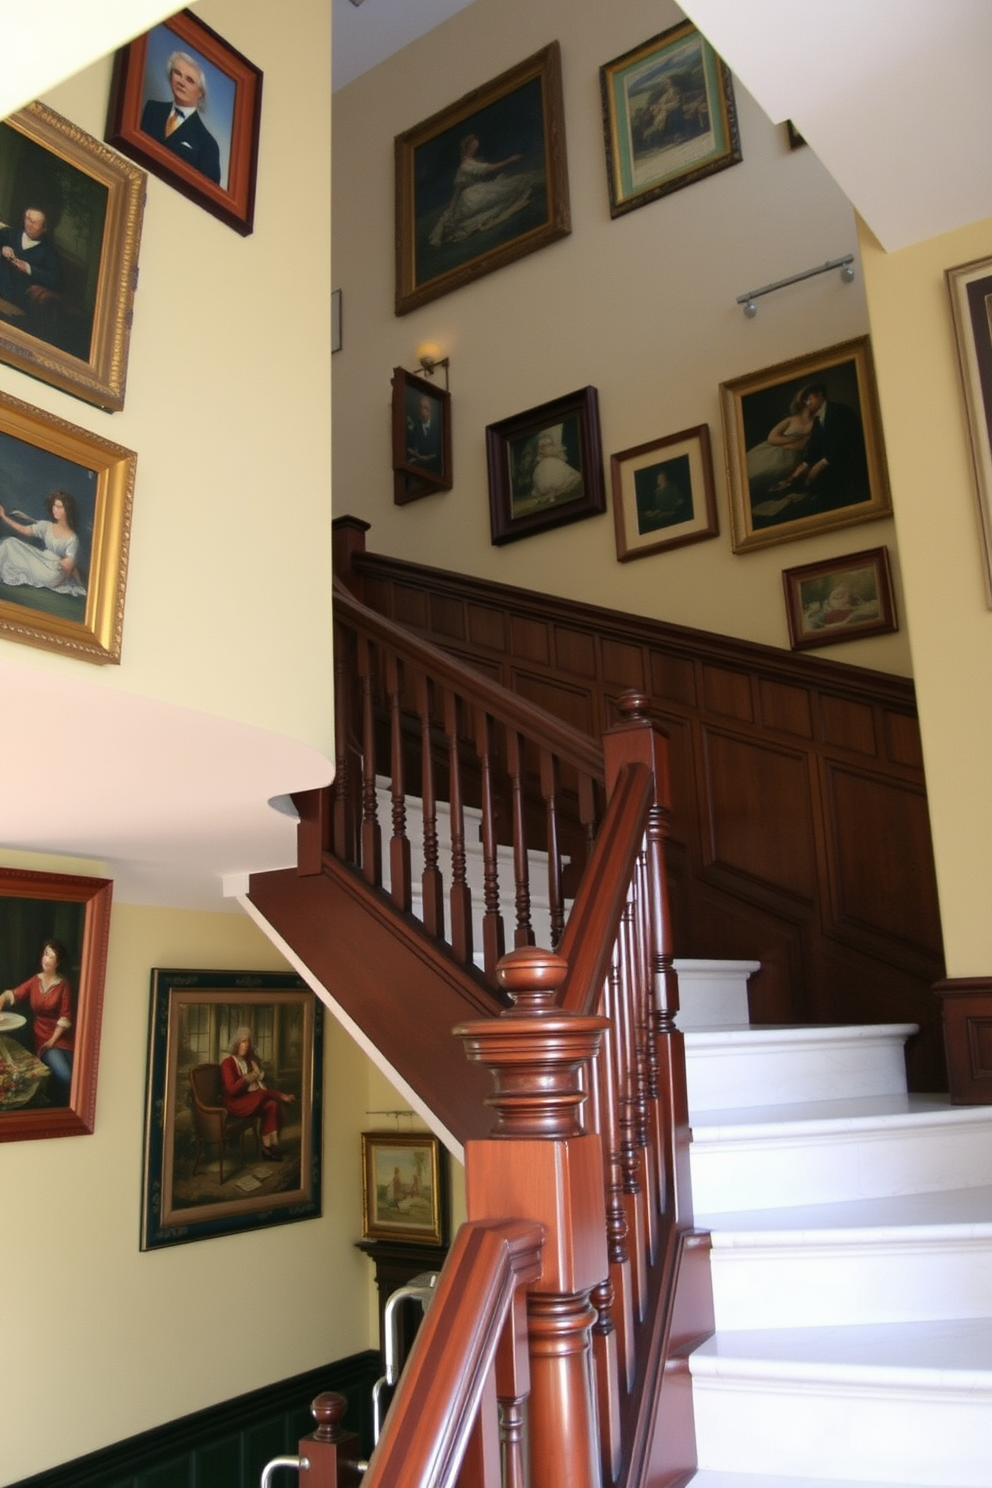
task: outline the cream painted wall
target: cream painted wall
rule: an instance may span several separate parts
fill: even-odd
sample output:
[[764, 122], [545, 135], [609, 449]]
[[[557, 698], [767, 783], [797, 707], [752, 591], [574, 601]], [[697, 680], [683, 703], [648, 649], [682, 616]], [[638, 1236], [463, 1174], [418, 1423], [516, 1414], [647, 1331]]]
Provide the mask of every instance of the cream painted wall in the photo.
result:
[[[326, 0], [294, 0], [290, 7], [203, 0], [195, 13], [264, 70], [262, 122], [254, 234], [244, 239], [159, 179], [149, 175], [125, 409], [111, 416], [0, 365], [0, 389], [138, 451], [138, 462], [121, 667], [82, 668], [90, 684], [148, 695], [272, 729], [329, 751], [331, 737], [329, 323], [330, 8]], [[103, 136], [112, 64], [109, 56], [51, 91], [44, 101], [99, 139]], [[1, 653], [59, 674], [80, 675], [80, 663], [0, 640]]]
[[992, 255], [992, 218], [886, 256], [868, 230], [862, 229], [862, 254], [889, 451], [906, 600], [912, 614], [914, 667], [923, 741], [948, 976], [988, 976], [992, 970], [992, 921], [988, 905], [992, 868], [992, 794], [989, 789], [989, 739], [992, 735], [992, 613], [986, 600], [973, 473], [945, 272], [950, 267]]
[[[783, 568], [883, 544], [889, 545], [901, 598], [894, 525], [884, 520], [735, 557], [731, 550], [718, 388], [720, 382], [865, 333], [867, 316], [862, 279], [846, 287], [833, 272], [763, 299], [756, 319], [746, 321], [734, 299], [744, 291], [858, 249], [853, 210], [808, 148], [794, 152], [741, 86], [736, 87], [744, 163], [614, 221], [609, 218], [598, 67], [681, 19], [674, 3], [629, 0], [622, 6], [578, 7], [566, 0], [479, 0], [335, 96], [333, 278], [344, 294], [344, 347], [333, 359], [335, 513], [354, 513], [370, 521], [369, 548], [437, 566], [779, 646], [789, 645], [780, 577]], [[573, 230], [570, 237], [398, 319], [393, 312], [393, 137], [556, 38], [561, 41]], [[588, 384], [598, 387], [605, 454], [707, 422], [713, 438], [721, 532], [717, 539], [623, 565], [616, 563], [612, 513], [497, 549], [490, 545], [484, 426]], [[392, 503], [389, 420], [390, 370], [415, 365], [414, 347], [429, 338], [451, 356], [455, 489], [399, 508]], [[899, 633], [823, 649], [820, 656], [905, 674], [912, 670], [906, 629]]]
[[[361, 1232], [360, 1132], [365, 1125], [371, 1067], [331, 1018], [325, 1024], [324, 1214], [320, 1219], [140, 1253], [139, 1230], [150, 968], [285, 969], [285, 963], [247, 917], [116, 905], [113, 910], [101, 1045], [95, 1131], [87, 1137], [0, 1144], [6, 1246], [18, 1284], [6, 1293], [4, 1337], [17, 1340], [0, 1443], [0, 1483], [10, 1483], [158, 1424], [374, 1345], [370, 1323], [371, 1267], [353, 1244]], [[48, 861], [47, 868], [100, 873], [100, 865]], [[193, 1335], [217, 1337], [216, 1348], [190, 1346]], [[4, 866], [28, 866], [27, 855], [4, 854]], [[250, 1348], [235, 1342], [248, 1324], [257, 1342]]]

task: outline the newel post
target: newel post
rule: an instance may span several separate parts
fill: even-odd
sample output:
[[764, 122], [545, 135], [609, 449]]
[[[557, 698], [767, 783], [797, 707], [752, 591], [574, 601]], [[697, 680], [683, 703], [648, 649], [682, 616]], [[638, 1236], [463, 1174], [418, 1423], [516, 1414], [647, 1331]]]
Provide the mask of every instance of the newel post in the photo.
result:
[[607, 1019], [562, 1012], [554, 1003], [568, 963], [553, 952], [525, 946], [500, 959], [497, 978], [515, 1001], [499, 1018], [461, 1025], [454, 1031], [463, 1041], [468, 1058], [489, 1068], [496, 1088], [486, 1101], [497, 1113], [489, 1139], [470, 1141], [466, 1147], [466, 1191], [468, 1219], [526, 1218], [540, 1221], [546, 1228], [542, 1277], [528, 1291], [528, 1324], [531, 1385], [529, 1420], [531, 1480], [534, 1484], [567, 1483], [570, 1488], [602, 1488], [594, 1383], [591, 1330], [597, 1316], [589, 1294], [608, 1274], [602, 1149], [598, 1136], [586, 1134], [581, 1123], [581, 1070], [597, 1051]]
[[341, 1394], [328, 1391], [320, 1394], [312, 1401], [311, 1410], [317, 1424], [315, 1432], [299, 1442], [299, 1456], [308, 1463], [308, 1467], [300, 1473], [299, 1482], [307, 1488], [345, 1488], [360, 1481], [360, 1473], [357, 1466], [359, 1458], [359, 1437], [342, 1427], [341, 1422], [347, 1410], [347, 1401]]

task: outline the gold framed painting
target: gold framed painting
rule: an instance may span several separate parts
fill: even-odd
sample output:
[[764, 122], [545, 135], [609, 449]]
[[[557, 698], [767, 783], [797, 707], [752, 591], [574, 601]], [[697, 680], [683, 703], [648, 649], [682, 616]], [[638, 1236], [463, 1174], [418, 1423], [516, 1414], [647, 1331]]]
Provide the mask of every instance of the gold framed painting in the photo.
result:
[[624, 562], [719, 535], [708, 424], [702, 425], [613, 454], [610, 461], [618, 562]]
[[34, 102], [0, 123], [0, 360], [109, 412], [124, 407], [129, 342], [144, 203], [145, 173], [42, 103]]
[[153, 969], [151, 986], [141, 1243], [143, 1250], [317, 1217], [321, 1214], [323, 1050], [322, 1006], [301, 978], [291, 973]]
[[0, 1142], [88, 1134], [94, 1130], [99, 1046], [113, 886], [110, 880], [0, 867], [0, 1047]]
[[677, 24], [601, 67], [600, 73], [611, 214], [615, 218], [742, 161], [731, 73], [697, 28], [688, 21]]
[[724, 383], [720, 388], [731, 510], [733, 551], [740, 553], [888, 516], [892, 508], [869, 337], [860, 337]]
[[401, 315], [567, 235], [571, 231], [559, 44], [554, 43], [395, 138], [396, 206], [396, 315]]
[[946, 270], [965, 405], [975, 481], [987, 602], [992, 608], [992, 260], [992, 256]]
[[398, 1133], [378, 1131], [362, 1133], [363, 1207], [363, 1239], [401, 1240], [427, 1246], [439, 1246], [447, 1243], [448, 1217], [448, 1195], [445, 1156], [439, 1140], [427, 1132]]
[[869, 635], [893, 632], [898, 629], [888, 552], [884, 546], [784, 570], [783, 577], [791, 649], [802, 649], [838, 643]]
[[134, 481], [137, 458], [133, 452], [12, 397], [0, 393], [0, 635], [100, 664], [120, 661]]

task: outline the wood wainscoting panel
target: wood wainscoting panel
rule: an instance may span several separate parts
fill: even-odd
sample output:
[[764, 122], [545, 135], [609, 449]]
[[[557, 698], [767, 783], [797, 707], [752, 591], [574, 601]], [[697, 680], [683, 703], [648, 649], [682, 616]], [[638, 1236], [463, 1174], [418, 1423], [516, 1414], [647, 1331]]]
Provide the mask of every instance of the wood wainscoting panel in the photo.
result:
[[550, 626], [546, 621], [511, 615], [510, 620], [510, 649], [512, 655], [528, 662], [548, 666], [551, 659], [551, 649]]
[[554, 655], [557, 668], [586, 678], [592, 681], [597, 678], [597, 657], [596, 638], [592, 632], [558, 625], [554, 627]]
[[923, 767], [922, 747], [917, 717], [889, 709], [883, 713], [883, 728], [887, 758], [894, 764], [906, 767], [922, 773]]
[[430, 631], [431, 595], [430, 590], [418, 589], [405, 585], [398, 585], [393, 589], [391, 609], [383, 611], [398, 623], [425, 633]]
[[790, 685], [781, 684], [766, 678], [760, 678], [759, 683], [760, 718], [764, 728], [806, 739], [813, 739], [813, 724], [812, 705], [809, 690]]
[[874, 708], [868, 704], [826, 694], [821, 696], [820, 703], [821, 730], [823, 742], [827, 745], [874, 757], [878, 754]]
[[467, 607], [467, 638], [472, 645], [503, 653], [508, 649], [506, 612], [491, 606], [476, 605], [469, 603]]
[[430, 602], [430, 622], [432, 630], [438, 635], [459, 641], [467, 640], [467, 627], [464, 603], [459, 598], [440, 594], [432, 594]]
[[640, 645], [625, 644], [605, 637], [600, 639], [600, 650], [602, 658], [603, 680], [606, 685], [620, 692], [630, 689], [644, 690], [646, 683], [643, 651]]
[[702, 676], [704, 705], [709, 712], [746, 723], [754, 722], [754, 712], [751, 679], [747, 672], [721, 667], [705, 665]]
[[697, 677], [695, 664], [687, 658], [653, 649], [649, 655], [649, 690], [660, 703], [680, 704], [694, 710], [697, 703]]
[[828, 761], [824, 763], [828, 838], [830, 933], [868, 949], [864, 936], [868, 932], [877, 953], [880, 937], [889, 943], [890, 954], [902, 965], [908, 952], [915, 964], [921, 955], [940, 961], [941, 939], [926, 794], [918, 787]]
[[992, 977], [947, 979], [936, 983], [934, 991], [941, 1004], [949, 1084], [952, 1101], [958, 1104], [992, 1104]]
[[593, 733], [595, 726], [595, 706], [590, 689], [566, 684], [516, 666], [512, 668], [510, 685], [513, 690], [530, 702], [545, 709], [572, 726], [588, 734]]
[[709, 869], [717, 868], [772, 887], [791, 898], [811, 904], [815, 899], [816, 871], [807, 755], [759, 744], [757, 740], [707, 727], [702, 730], [703, 784]]

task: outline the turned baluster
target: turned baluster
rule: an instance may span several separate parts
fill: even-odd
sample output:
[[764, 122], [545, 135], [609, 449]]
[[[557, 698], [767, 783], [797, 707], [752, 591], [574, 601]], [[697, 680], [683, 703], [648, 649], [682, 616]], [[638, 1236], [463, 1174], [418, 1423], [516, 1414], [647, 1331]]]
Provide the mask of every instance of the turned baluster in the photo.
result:
[[402, 912], [409, 912], [412, 902], [411, 867], [411, 851], [406, 829], [405, 779], [404, 774], [400, 668], [396, 657], [389, 653], [386, 658], [386, 686], [390, 710], [390, 756], [392, 833], [390, 841], [390, 896], [395, 906]]
[[332, 851], [339, 860], [353, 864], [357, 859], [358, 776], [353, 753], [354, 720], [352, 715], [354, 676], [354, 634], [338, 623], [334, 656], [335, 688], [335, 773], [332, 822]]
[[451, 930], [451, 944], [457, 958], [464, 964], [471, 964], [473, 952], [473, 933], [471, 909], [471, 893], [467, 878], [463, 797], [459, 748], [458, 705], [455, 695], [447, 690], [444, 697], [444, 724], [448, 747], [449, 777], [449, 799], [452, 865], [452, 878], [450, 892]]
[[545, 803], [546, 817], [546, 842], [548, 858], [548, 874], [551, 934], [552, 946], [557, 947], [561, 940], [564, 929], [564, 901], [558, 819], [559, 785], [559, 766], [557, 757], [542, 748], [540, 763], [541, 792]]
[[492, 721], [484, 709], [477, 709], [475, 715], [476, 748], [481, 764], [481, 794], [484, 885], [483, 942], [484, 968], [487, 976], [494, 977], [497, 963], [505, 950], [504, 926], [500, 908], [496, 823], [492, 784]]
[[489, 1068], [496, 1088], [488, 1101], [497, 1114], [491, 1138], [466, 1145], [466, 1197], [469, 1219], [497, 1218], [505, 1214], [524, 1215], [546, 1226], [542, 1277], [528, 1289], [528, 1314], [531, 1388], [529, 1419], [530, 1481], [536, 1485], [567, 1483], [570, 1488], [602, 1488], [591, 1332], [597, 1316], [589, 1295], [607, 1274], [601, 1146], [597, 1137], [584, 1131], [578, 1110], [585, 1098], [578, 1072], [596, 1051], [607, 1020], [560, 1012], [554, 999], [567, 971], [567, 962], [552, 952], [523, 947], [502, 958], [497, 979], [515, 1003], [499, 1017], [458, 1027], [468, 1058]]
[[525, 799], [523, 781], [523, 751], [521, 737], [515, 730], [507, 729], [507, 766], [511, 781], [512, 796], [513, 844], [515, 889], [515, 917], [514, 944], [516, 948], [531, 946], [536, 942], [531, 920], [531, 901], [529, 877], [529, 861], [526, 839]]
[[599, 1104], [599, 1124], [605, 1172], [605, 1199], [608, 1253], [614, 1296], [612, 1315], [617, 1334], [618, 1356], [627, 1390], [633, 1388], [635, 1367], [634, 1344], [634, 1285], [628, 1244], [628, 1226], [624, 1199], [615, 1051], [617, 1036], [614, 1013], [614, 981], [611, 973], [604, 983], [600, 1009], [609, 1022], [596, 1062]]
[[377, 815], [375, 751], [374, 697], [371, 648], [366, 638], [358, 636], [358, 665], [362, 694], [362, 867], [366, 881], [375, 886], [381, 885], [381, 833]]
[[347, 1410], [346, 1398], [335, 1392], [323, 1392], [312, 1401], [311, 1411], [317, 1423], [316, 1431], [299, 1441], [299, 1456], [309, 1464], [307, 1470], [301, 1473], [299, 1480], [310, 1488], [347, 1488], [360, 1482], [359, 1455], [359, 1438], [355, 1433], [344, 1429], [340, 1424]]
[[431, 734], [430, 684], [426, 675], [421, 672], [416, 676], [416, 702], [421, 734], [421, 784], [423, 815], [424, 866], [422, 878], [423, 906], [423, 922], [429, 934], [439, 939], [444, 939], [444, 921], [443, 880], [439, 865], [439, 851], [437, 821], [437, 804]]

